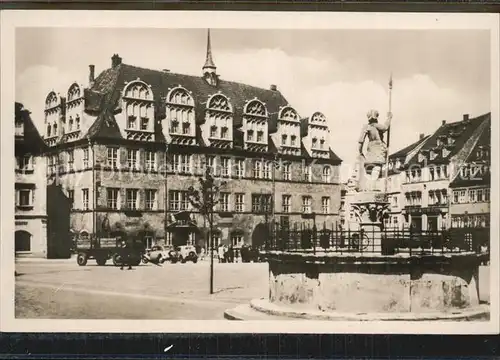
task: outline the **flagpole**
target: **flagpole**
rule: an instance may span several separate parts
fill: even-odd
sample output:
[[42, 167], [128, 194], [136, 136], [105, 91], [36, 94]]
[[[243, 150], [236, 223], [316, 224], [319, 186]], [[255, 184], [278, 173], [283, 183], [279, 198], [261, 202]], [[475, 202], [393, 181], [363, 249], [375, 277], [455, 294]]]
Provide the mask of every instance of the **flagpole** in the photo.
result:
[[[388, 197], [388, 175], [389, 165], [388, 167], [389, 160], [389, 156], [390, 134], [390, 125], [387, 131], [387, 133], [386, 149], [387, 149], [386, 153], [385, 170], [385, 195], [387, 199]], [[389, 108], [388, 112], [391, 113], [392, 103], [392, 84], [393, 86], [392, 78], [392, 74], [391, 72], [389, 83]]]

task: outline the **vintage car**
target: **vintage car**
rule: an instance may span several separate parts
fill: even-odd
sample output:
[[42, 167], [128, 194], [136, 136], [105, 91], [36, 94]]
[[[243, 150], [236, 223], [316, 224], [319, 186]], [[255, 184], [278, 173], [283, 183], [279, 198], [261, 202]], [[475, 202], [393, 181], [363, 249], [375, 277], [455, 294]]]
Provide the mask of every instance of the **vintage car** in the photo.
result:
[[174, 250], [169, 251], [169, 260], [173, 263], [179, 262], [184, 263], [188, 261], [193, 261], [191, 262], [196, 263], [198, 261], [198, 257], [195, 246], [189, 245], [185, 245], [181, 246], [177, 246]]
[[160, 263], [160, 264], [168, 260], [169, 258], [169, 253], [166, 248], [160, 245], [156, 245], [151, 248], [152, 249], [147, 250], [144, 256], [143, 257], [143, 263], [147, 263], [149, 262], [156, 263]]

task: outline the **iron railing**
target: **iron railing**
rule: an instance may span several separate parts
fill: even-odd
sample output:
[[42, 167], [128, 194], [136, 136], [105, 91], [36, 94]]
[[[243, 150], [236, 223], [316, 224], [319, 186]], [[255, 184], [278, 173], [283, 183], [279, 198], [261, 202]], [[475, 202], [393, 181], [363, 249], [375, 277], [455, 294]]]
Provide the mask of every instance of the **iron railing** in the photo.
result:
[[490, 232], [489, 228], [453, 228], [429, 231], [417, 230], [410, 228], [396, 229], [390, 228], [378, 229], [374, 228], [369, 230], [361, 229], [345, 229], [336, 224], [324, 224], [320, 227], [313, 226], [302, 223], [297, 223], [286, 226], [275, 224], [274, 231], [269, 232], [270, 236], [265, 240], [261, 250], [273, 250], [291, 252], [332, 252], [343, 253], [356, 252], [389, 255], [404, 254], [415, 255], [474, 252], [478, 254], [489, 254], [489, 244]]

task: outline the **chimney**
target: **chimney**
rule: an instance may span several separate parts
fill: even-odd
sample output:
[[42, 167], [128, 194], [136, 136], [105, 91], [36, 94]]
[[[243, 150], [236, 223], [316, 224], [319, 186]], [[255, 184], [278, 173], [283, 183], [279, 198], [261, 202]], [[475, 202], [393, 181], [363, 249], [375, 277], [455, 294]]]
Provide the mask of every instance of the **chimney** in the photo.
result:
[[419, 139], [422, 140], [425, 136], [425, 134], [424, 133], [420, 133], [419, 135]]
[[270, 90], [275, 91], [277, 91], [277, 85], [273, 84], [270, 85]]
[[112, 58], [111, 57], [112, 61], [112, 68], [114, 68], [121, 64], [122, 63], [122, 59], [118, 54], [114, 54]]
[[469, 119], [469, 114], [463, 114], [463, 121], [468, 121]]
[[446, 120], [442, 120], [442, 125], [445, 125], [446, 124]]
[[95, 65], [89, 65], [89, 87], [92, 87], [94, 85], [95, 75]]

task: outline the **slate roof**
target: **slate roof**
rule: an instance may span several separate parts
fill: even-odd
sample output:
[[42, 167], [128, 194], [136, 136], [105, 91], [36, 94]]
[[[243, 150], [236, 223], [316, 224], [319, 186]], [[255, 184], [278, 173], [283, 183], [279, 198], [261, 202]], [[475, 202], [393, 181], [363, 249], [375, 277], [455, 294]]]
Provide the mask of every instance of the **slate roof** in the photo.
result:
[[30, 111], [24, 108], [23, 104], [15, 102], [15, 123], [23, 122], [24, 126], [24, 134], [22, 138], [18, 139], [16, 137], [15, 146], [15, 151], [16, 155], [24, 153], [41, 154], [47, 150], [47, 148], [43, 140], [33, 122], [30, 115]]
[[[489, 125], [485, 127], [472, 151], [467, 158], [465, 162], [466, 165], [485, 165], [489, 168], [491, 161], [491, 119], [488, 119]], [[450, 184], [450, 187], [454, 188], [459, 187], [490, 185], [491, 183], [491, 174], [489, 170], [483, 174], [473, 179], [465, 178], [461, 177], [458, 172], [457, 174]], [[486, 158], [482, 158], [478, 157], [478, 151], [480, 147], [484, 147], [490, 150]]]
[[409, 145], [404, 148], [397, 151], [388, 156], [390, 160], [395, 160], [399, 158], [404, 158], [412, 151], [421, 144], [427, 140], [430, 136], [431, 135], [428, 135]]
[[[454, 135], [455, 141], [453, 145], [448, 148], [450, 152], [447, 157], [442, 157], [442, 151], [438, 151], [437, 156], [432, 160], [427, 156], [427, 164], [441, 164], [446, 163], [463, 148], [465, 144], [473, 135], [475, 131], [483, 122], [489, 120], [492, 114], [488, 113], [477, 117], [451, 123], [442, 124], [426, 141], [420, 150], [420, 152], [428, 150], [429, 151], [436, 147], [437, 150], [438, 139], [442, 137], [445, 142], [447, 138]], [[408, 163], [408, 165], [415, 164], [417, 163], [418, 157], [414, 156]]]
[[[195, 120], [198, 125], [205, 121], [206, 102], [210, 96], [220, 91], [224, 95], [228, 97], [233, 107], [234, 145], [243, 147], [243, 133], [241, 132], [243, 109], [247, 101], [256, 98], [265, 103], [268, 111], [269, 119], [269, 133], [275, 133], [277, 129], [277, 121], [280, 108], [289, 104], [285, 97], [277, 90], [270, 90], [236, 82], [219, 79], [216, 86], [209, 85], [202, 77], [149, 69], [121, 63], [116, 66], [105, 70], [96, 78], [92, 87], [85, 92], [85, 111], [98, 114], [97, 118], [90, 128], [87, 135], [91, 137], [122, 138], [114, 116], [121, 109], [121, 93], [127, 82], [139, 79], [150, 85], [153, 93], [155, 105], [155, 131], [157, 142], [165, 142], [162, 130], [161, 120], [165, 118], [165, 102], [168, 92], [179, 85], [190, 91], [195, 103]], [[197, 126], [197, 133], [198, 143], [202, 146], [202, 142], [199, 125]], [[330, 150], [331, 160], [341, 161], [339, 157]], [[307, 121], [301, 121], [301, 131], [307, 125]], [[270, 139], [270, 149], [276, 148]]]

